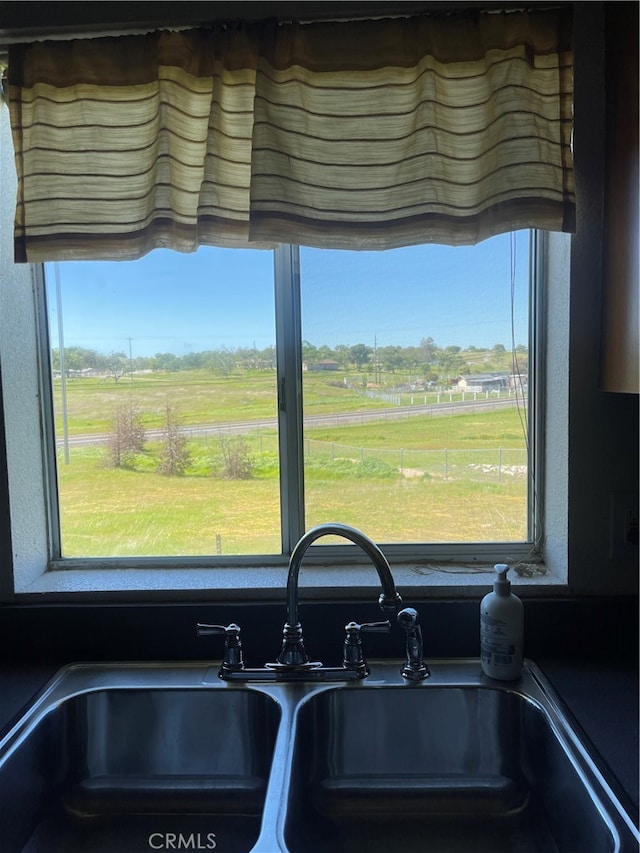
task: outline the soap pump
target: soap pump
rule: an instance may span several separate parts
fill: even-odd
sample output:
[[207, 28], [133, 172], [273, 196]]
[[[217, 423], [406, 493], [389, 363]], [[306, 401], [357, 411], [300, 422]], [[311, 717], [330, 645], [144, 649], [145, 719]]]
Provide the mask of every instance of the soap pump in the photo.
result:
[[493, 585], [493, 591], [484, 596], [480, 605], [481, 628], [481, 663], [484, 673], [493, 678], [503, 680], [513, 680], [520, 677], [523, 665], [524, 610], [522, 601], [511, 592], [511, 582], [507, 579], [508, 565], [498, 564], [494, 567], [497, 577]]

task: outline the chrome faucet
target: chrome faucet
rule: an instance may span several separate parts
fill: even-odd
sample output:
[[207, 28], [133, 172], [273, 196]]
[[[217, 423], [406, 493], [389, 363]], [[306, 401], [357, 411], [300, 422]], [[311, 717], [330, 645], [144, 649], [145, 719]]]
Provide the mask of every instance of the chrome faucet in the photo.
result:
[[[345, 538], [357, 545], [371, 560], [378, 574], [382, 589], [378, 600], [380, 608], [384, 611], [396, 613], [403, 600], [396, 590], [388, 561], [378, 546], [364, 534], [356, 529], [339, 523], [326, 523], [313, 528], [303, 535], [292, 552], [289, 564], [287, 584], [287, 621], [284, 625], [282, 649], [275, 664], [267, 664], [269, 668], [280, 669], [318, 668], [321, 664], [310, 662], [305, 650], [301, 625], [298, 619], [298, 602], [299, 598], [298, 581], [302, 560], [310, 545], [323, 536], [334, 535]], [[371, 627], [378, 627], [382, 623], [372, 623]]]
[[284, 626], [282, 648], [275, 662], [266, 664], [260, 668], [247, 668], [244, 664], [239, 626], [234, 623], [227, 626], [198, 623], [197, 628], [198, 635], [225, 634], [225, 652], [218, 676], [224, 680], [249, 681], [300, 680], [341, 681], [365, 678], [370, 672], [364, 657], [360, 636], [362, 632], [389, 632], [392, 624], [388, 621], [359, 624], [353, 621], [346, 625], [343, 649], [343, 663], [341, 667], [326, 667], [320, 662], [312, 662], [306, 653], [301, 625], [298, 619], [299, 587], [299, 574], [303, 558], [311, 544], [323, 536], [333, 535], [345, 538], [358, 546], [371, 560], [379, 576], [381, 587], [378, 603], [383, 611], [394, 613], [407, 634], [407, 659], [402, 673], [404, 677], [416, 681], [428, 676], [429, 672], [422, 659], [422, 642], [415, 609], [408, 608], [398, 613], [402, 600], [396, 589], [388, 561], [378, 546], [362, 532], [352, 527], [336, 523], [327, 523], [315, 527], [302, 536], [293, 550], [289, 563], [287, 582], [287, 620]]

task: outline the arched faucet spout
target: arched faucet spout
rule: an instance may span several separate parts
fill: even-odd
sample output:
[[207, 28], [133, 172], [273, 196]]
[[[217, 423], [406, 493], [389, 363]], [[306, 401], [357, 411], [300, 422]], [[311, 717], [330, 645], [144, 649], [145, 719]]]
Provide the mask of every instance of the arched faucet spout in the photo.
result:
[[287, 622], [284, 626], [282, 650], [277, 660], [279, 666], [288, 667], [305, 667], [312, 666], [305, 651], [301, 626], [298, 620], [298, 601], [299, 597], [298, 580], [303, 558], [310, 545], [321, 537], [333, 535], [347, 539], [358, 546], [371, 560], [378, 574], [382, 590], [378, 600], [381, 610], [396, 612], [402, 603], [401, 597], [397, 592], [388, 561], [380, 549], [370, 538], [355, 528], [340, 523], [326, 523], [313, 528], [302, 536], [293, 550], [289, 563], [287, 583]]

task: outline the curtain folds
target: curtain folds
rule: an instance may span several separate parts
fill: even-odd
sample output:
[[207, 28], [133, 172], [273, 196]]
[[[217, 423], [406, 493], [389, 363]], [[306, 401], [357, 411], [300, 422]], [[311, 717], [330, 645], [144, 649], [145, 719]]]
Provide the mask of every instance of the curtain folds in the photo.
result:
[[321, 247], [382, 249], [425, 242], [472, 243], [517, 228], [573, 231], [576, 218], [572, 160], [572, 60], [569, 18], [557, 11], [452, 15], [310, 24], [266, 22], [136, 36], [40, 43], [12, 48], [9, 60], [9, 102], [18, 176], [15, 248], [17, 261], [136, 258], [159, 246], [192, 252], [200, 245], [264, 247], [284, 242]]

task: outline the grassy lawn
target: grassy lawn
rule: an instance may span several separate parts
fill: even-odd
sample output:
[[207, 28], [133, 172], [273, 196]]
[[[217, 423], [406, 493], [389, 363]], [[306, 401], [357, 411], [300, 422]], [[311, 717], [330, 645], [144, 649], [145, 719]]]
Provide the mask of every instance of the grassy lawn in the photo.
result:
[[[61, 467], [62, 521], [66, 556], [143, 556], [178, 555], [276, 553], [280, 552], [278, 480], [273, 476], [233, 481], [203, 476], [171, 478], [152, 473], [124, 470], [111, 470], [96, 464], [95, 451], [76, 451], [70, 465]], [[408, 478], [398, 475], [364, 479], [336, 475], [330, 468], [327, 473], [311, 469], [306, 478], [307, 525], [335, 520], [360, 527], [381, 542], [423, 541], [516, 541], [525, 538], [526, 491], [524, 478], [502, 484], [467, 481]]]
[[[425, 541], [517, 541], [526, 538], [526, 477], [519, 468], [525, 458], [520, 424], [516, 410], [507, 409], [485, 414], [464, 414], [439, 418], [424, 416], [404, 420], [309, 431], [305, 468], [307, 525], [336, 520], [360, 527], [380, 542]], [[265, 432], [244, 437], [256, 465], [251, 480], [231, 480], [220, 477], [217, 439], [190, 440], [191, 463], [184, 477], [164, 477], [156, 472], [159, 445], [149, 443], [145, 452], [136, 458], [134, 470], [106, 468], [103, 463], [105, 452], [102, 447], [72, 448], [69, 465], [59, 464], [64, 556], [139, 556], [225, 554], [264, 554], [280, 552], [280, 518], [276, 432]]]
[[347, 482], [318, 485], [311, 480], [308, 484], [306, 498], [308, 526], [328, 521], [339, 521], [359, 527], [366, 532], [371, 531], [375, 540], [388, 543], [420, 542], [515, 541], [526, 538], [526, 496], [519, 484], [510, 483], [503, 487], [475, 482], [439, 481], [398, 478], [389, 483], [367, 481], [364, 490], [361, 484]]
[[227, 554], [248, 553], [276, 553], [280, 552], [278, 480], [225, 481], [199, 476], [172, 478], [155, 474], [120, 469], [112, 470], [96, 464], [95, 451], [75, 451], [70, 465], [61, 467], [62, 524], [65, 556], [166, 556], [216, 554], [219, 549]]
[[517, 410], [511, 408], [482, 413], [462, 413], [451, 416], [414, 416], [396, 420], [378, 420], [367, 424], [343, 425], [338, 430], [334, 427], [306, 429], [305, 434], [307, 438], [326, 442], [339, 441], [345, 444], [357, 446], [362, 445], [370, 449], [379, 448], [403, 448], [407, 450], [433, 450], [474, 448], [496, 448], [501, 447], [520, 448], [524, 446], [523, 432]]

